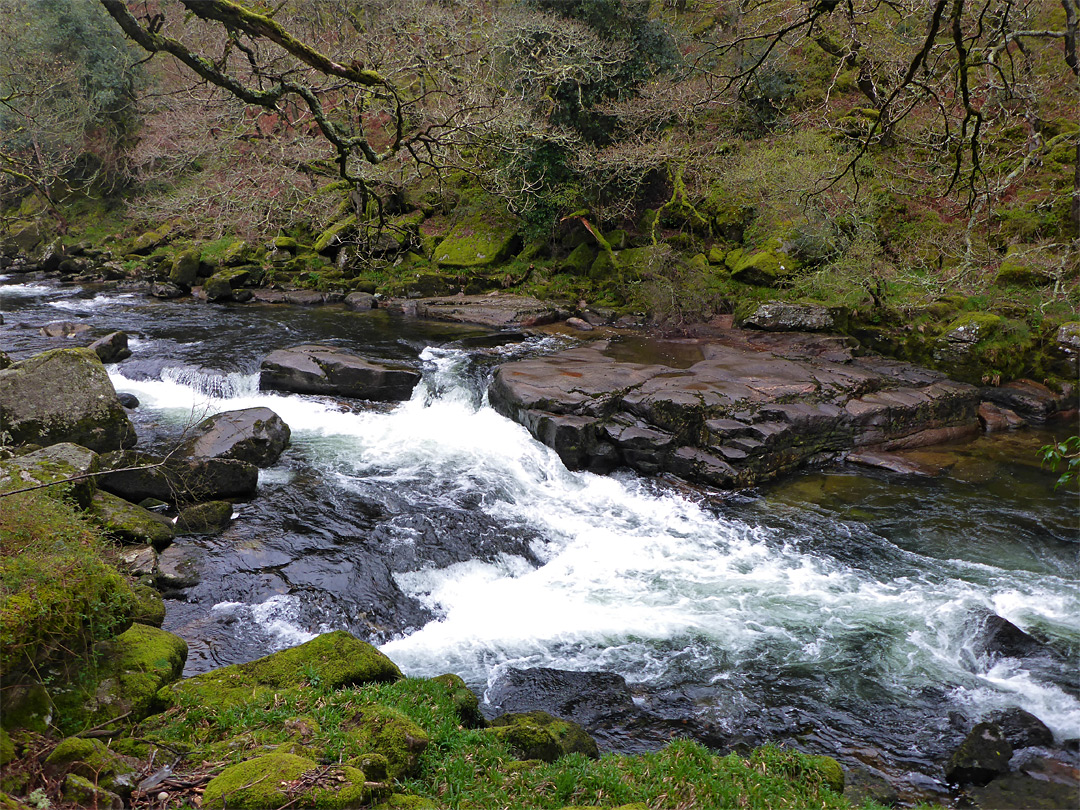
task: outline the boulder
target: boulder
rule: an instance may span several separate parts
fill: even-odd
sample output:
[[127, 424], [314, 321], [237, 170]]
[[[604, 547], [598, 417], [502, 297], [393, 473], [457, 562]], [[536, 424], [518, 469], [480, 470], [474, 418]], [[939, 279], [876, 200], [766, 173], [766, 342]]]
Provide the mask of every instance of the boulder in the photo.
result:
[[116, 392], [100, 360], [94, 352], [84, 348], [51, 350], [31, 357], [0, 371], [0, 422], [14, 443], [33, 442], [46, 445], [72, 441], [97, 452], [119, 449], [134, 444], [136, 437], [134, 428], [116, 397]]
[[222, 705], [250, 697], [257, 690], [289, 689], [302, 686], [316, 680], [324, 689], [335, 689], [368, 683], [398, 681], [404, 676], [394, 663], [376, 648], [344, 631], [332, 631], [305, 643], [247, 663], [220, 668], [176, 683], [170, 688], [174, 695], [189, 695], [209, 706]]
[[1052, 350], [1056, 361], [1056, 368], [1058, 372], [1075, 380], [1080, 374], [1080, 321], [1071, 321], [1061, 325], [1056, 333], [1054, 345]]
[[[160, 593], [155, 589], [146, 585], [137, 585], [132, 588], [135, 601], [132, 616], [133, 623], [147, 625], [160, 628], [164, 621], [166, 611], [164, 601]], [[148, 547], [141, 547], [148, 550], [153, 555], [153, 550]]]
[[273, 352], [261, 363], [260, 386], [261, 390], [279, 390], [300, 393], [327, 394], [379, 401], [402, 401], [410, 398], [414, 387], [422, 377], [414, 370], [400, 365], [370, 360], [335, 347], [307, 344]]
[[124, 806], [123, 799], [118, 795], [104, 788], [99, 784], [83, 776], [73, 773], [67, 775], [64, 779], [61, 794], [63, 799], [74, 806], [94, 808], [98, 810], [123, 810]]
[[979, 723], [970, 733], [950, 757], [945, 766], [945, 773], [948, 780], [956, 784], [968, 784], [985, 785], [995, 777], [1008, 771], [1013, 749], [1000, 728], [990, 723]]
[[186, 294], [185, 290], [178, 285], [170, 281], [154, 281], [150, 287], [150, 295], [157, 298], [166, 299], [173, 299], [181, 297]]
[[151, 545], [136, 545], [134, 546], [126, 546], [117, 550], [117, 556], [121, 568], [136, 577], [152, 577], [158, 572], [158, 555]]
[[869, 355], [856, 356], [845, 340], [807, 333], [722, 330], [707, 339], [651, 339], [600, 340], [549, 355], [506, 363], [497, 369], [487, 393], [494, 409], [525, 426], [538, 440], [555, 449], [568, 467], [603, 473], [624, 465], [645, 474], [666, 472], [714, 487], [749, 486], [797, 467], [858, 449], [899, 449], [946, 441], [977, 430], [978, 389], [913, 365]]
[[390, 707], [375, 704], [367, 706], [350, 720], [342, 723], [342, 731], [359, 750], [380, 755], [386, 759], [386, 771], [389, 778], [398, 779], [418, 776], [420, 756], [429, 744], [429, 737], [423, 729], [402, 713]]
[[220, 531], [227, 527], [231, 520], [234, 508], [232, 502], [216, 500], [194, 505], [181, 510], [176, 521], [176, 530], [183, 534], [209, 534]]
[[504, 714], [491, 721], [491, 732], [508, 745], [515, 755], [525, 760], [536, 759], [550, 763], [561, 757], [574, 753], [579, 753], [594, 759], [600, 757], [596, 743], [578, 724], [557, 718], [543, 711]]
[[116, 331], [91, 343], [88, 348], [96, 353], [102, 363], [112, 363], [121, 361], [131, 356], [131, 352], [128, 346], [128, 336], [124, 332]]
[[1026, 426], [1026, 421], [1010, 409], [1001, 407], [991, 402], [981, 402], [977, 414], [980, 423], [986, 432], [997, 432], [1016, 429]]
[[424, 299], [414, 302], [416, 316], [436, 320], [479, 325], [501, 330], [520, 329], [552, 323], [566, 319], [569, 313], [559, 305], [529, 297], [504, 294], [457, 296]]
[[134, 409], [138, 407], [140, 403], [137, 397], [133, 394], [126, 392], [117, 392], [117, 399], [124, 408], [129, 409]]
[[234, 296], [233, 291], [243, 287], [248, 282], [250, 275], [248, 270], [241, 268], [232, 268], [219, 271], [205, 281], [203, 285], [203, 292], [209, 302], [223, 302], [232, 300]]
[[802, 304], [774, 301], [761, 305], [750, 315], [742, 321], [742, 326], [772, 331], [806, 331], [810, 332], [835, 330], [836, 326], [836, 318], [834, 312], [823, 305], [806, 303]]
[[180, 287], [189, 289], [197, 283], [202, 251], [195, 249], [189, 249], [178, 254], [174, 260], [169, 275], [169, 281]]
[[223, 810], [227, 807], [236, 810], [262, 810], [266, 808], [300, 807], [343, 808], [369, 806], [378, 793], [368, 782], [364, 772], [348, 765], [319, 765], [314, 760], [291, 753], [274, 752], [227, 767], [207, 784], [201, 800], [201, 807], [207, 810]]
[[70, 495], [81, 508], [89, 507], [96, 491], [96, 479], [92, 475], [100, 469], [100, 460], [98, 454], [84, 447], [69, 443], [60, 443], [0, 463], [0, 489], [14, 489], [44, 484], [55, 484], [59, 487], [67, 487]]
[[1018, 379], [1003, 385], [983, 388], [984, 399], [1002, 408], [1006, 408], [1026, 421], [1040, 424], [1052, 419], [1060, 412], [1077, 407], [1075, 402], [1068, 402], [1067, 398], [1050, 390], [1047, 386], [1029, 379]]
[[172, 545], [158, 556], [157, 569], [154, 582], [166, 595], [197, 584], [201, 580], [196, 558], [199, 550], [195, 547], [187, 545]]
[[981, 611], [974, 620], [977, 631], [975, 635], [975, 647], [980, 652], [1014, 658], [1026, 658], [1048, 653], [1048, 647], [1007, 620], [988, 611]]
[[171, 520], [141, 507], [109, 492], [100, 491], [95, 493], [89, 511], [98, 524], [123, 544], [132, 545], [150, 545], [160, 551], [171, 545], [175, 536], [175, 530]]
[[91, 331], [91, 327], [87, 324], [69, 321], [54, 321], [43, 326], [38, 330], [42, 336], [54, 338], [65, 338], [70, 339], [79, 337]]
[[138, 771], [128, 759], [110, 750], [106, 744], [100, 740], [68, 737], [58, 744], [44, 761], [44, 770], [53, 780], [63, 774], [73, 774], [93, 781], [99, 788], [123, 796], [129, 796], [133, 791]]
[[433, 255], [434, 260], [442, 267], [471, 268], [492, 265], [514, 255], [519, 245], [518, 233], [521, 223], [510, 215], [493, 210], [466, 218], [458, 223], [437, 246]]
[[1007, 710], [996, 712], [988, 718], [988, 722], [998, 727], [1015, 750], [1034, 746], [1049, 747], [1054, 744], [1054, 734], [1039, 718], [1021, 708], [1013, 708]]
[[132, 502], [140, 502], [148, 497], [171, 503], [191, 502], [249, 496], [256, 492], [258, 480], [258, 468], [248, 462], [232, 459], [171, 457], [167, 459], [131, 451], [119, 451], [106, 454], [102, 459], [102, 469], [112, 471], [100, 476], [99, 487]]
[[289, 443], [291, 433], [289, 427], [270, 409], [263, 407], [255, 407], [221, 413], [209, 417], [193, 428], [193, 436], [183, 447], [183, 454], [196, 458], [217, 458], [242, 460], [260, 467], [268, 467], [274, 464]]
[[365, 292], [353, 292], [345, 297], [344, 302], [347, 309], [355, 311], [367, 311], [377, 307], [378, 302], [373, 294]]
[[449, 691], [461, 724], [467, 728], [483, 728], [487, 726], [487, 720], [481, 712], [477, 696], [467, 686], [460, 676], [449, 673], [429, 679], [443, 685]]

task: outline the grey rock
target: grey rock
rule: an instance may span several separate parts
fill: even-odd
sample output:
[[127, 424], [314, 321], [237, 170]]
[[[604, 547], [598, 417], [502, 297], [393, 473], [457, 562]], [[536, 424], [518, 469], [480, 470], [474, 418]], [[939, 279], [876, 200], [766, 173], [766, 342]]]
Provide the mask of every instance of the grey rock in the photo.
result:
[[374, 295], [364, 292], [353, 292], [345, 297], [344, 302], [347, 309], [355, 311], [366, 311], [377, 307], [377, 300]]
[[68, 487], [71, 496], [81, 508], [88, 508], [96, 492], [96, 478], [91, 476], [100, 469], [100, 459], [97, 453], [84, 447], [70, 443], [59, 443], [0, 463], [0, 488], [13, 489], [44, 484], [54, 484]]
[[97, 354], [102, 363], [109, 363], [118, 362], [130, 357], [132, 353], [128, 347], [128, 337], [125, 332], [115, 331], [93, 342], [88, 347]]
[[757, 310], [743, 321], [742, 325], [769, 331], [803, 331], [812, 332], [832, 330], [836, 328], [836, 319], [833, 311], [824, 306], [815, 304], [801, 304], [773, 301], [760, 305]]
[[164, 299], [172, 299], [181, 297], [185, 295], [185, 290], [176, 284], [170, 281], [156, 281], [151, 284], [150, 293], [153, 297]]
[[260, 386], [261, 390], [280, 390], [301, 393], [328, 394], [379, 401], [401, 401], [409, 399], [421, 376], [418, 372], [405, 366], [366, 359], [335, 347], [308, 344], [272, 352], [261, 364]]
[[268, 467], [275, 463], [290, 441], [291, 431], [277, 414], [264, 406], [220, 413], [209, 417], [193, 429], [193, 437], [183, 447], [184, 454], [197, 458], [217, 458], [236, 459], [254, 464], [259, 467]]
[[170, 458], [166, 460], [150, 455], [126, 451], [109, 453], [102, 457], [102, 468], [113, 471], [100, 476], [99, 487], [134, 503], [150, 497], [172, 503], [196, 502], [206, 500], [250, 496], [257, 490], [258, 468], [244, 461], [229, 459]]
[[69, 321], [55, 321], [47, 324], [39, 329], [40, 334], [46, 337], [63, 338], [70, 339], [81, 336], [91, 331], [91, 327], [87, 324]]

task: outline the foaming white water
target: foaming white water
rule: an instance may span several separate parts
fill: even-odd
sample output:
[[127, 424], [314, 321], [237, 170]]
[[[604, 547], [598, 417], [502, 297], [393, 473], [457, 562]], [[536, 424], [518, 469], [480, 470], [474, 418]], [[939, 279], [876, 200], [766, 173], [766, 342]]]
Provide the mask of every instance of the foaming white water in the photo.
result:
[[[310, 632], [297, 624], [300, 607], [299, 597], [291, 595], [279, 594], [271, 597], [261, 603], [250, 605], [238, 602], [221, 602], [211, 607], [211, 613], [220, 616], [226, 616], [242, 625], [247, 624], [257, 632], [269, 636], [273, 650], [287, 649], [315, 638], [317, 634]], [[320, 628], [320, 632], [324, 632], [330, 628]]]
[[48, 302], [48, 306], [71, 312], [94, 312], [111, 306], [126, 305], [136, 298], [132, 292], [114, 295], [97, 295], [92, 298], [68, 298]]
[[63, 289], [49, 285], [30, 282], [26, 283], [6, 284], [0, 285], [0, 298], [9, 297], [39, 297], [49, 295], [74, 295], [79, 291], [75, 288]]

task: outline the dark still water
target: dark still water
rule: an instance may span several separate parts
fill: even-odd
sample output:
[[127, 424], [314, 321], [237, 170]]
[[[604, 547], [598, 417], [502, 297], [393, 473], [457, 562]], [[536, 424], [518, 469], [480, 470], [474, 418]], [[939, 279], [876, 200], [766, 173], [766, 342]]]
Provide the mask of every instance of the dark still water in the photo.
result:
[[[18, 358], [59, 343], [38, 336], [36, 327], [52, 319], [86, 320], [98, 335], [120, 328], [132, 336], [133, 357], [109, 368], [117, 389], [140, 397], [135, 422], [143, 445], [167, 447], [191, 424], [209, 413], [264, 404], [292, 427], [292, 445], [276, 466], [261, 473], [259, 496], [236, 507], [236, 520], [219, 536], [180, 539], [197, 563], [202, 582], [169, 600], [166, 626], [189, 641], [188, 675], [260, 655], [342, 627], [377, 642], [410, 675], [460, 674], [481, 693], [507, 666], [617, 671], [652, 701], [675, 696], [734, 739], [795, 738], [811, 748], [838, 754], [866, 745], [927, 774], [962, 736], [958, 715], [970, 723], [998, 709], [1020, 706], [1042, 719], [1061, 741], [1080, 736], [1078, 546], [1076, 496], [1051, 490], [1054, 476], [1037, 465], [1036, 450], [1050, 435], [1027, 431], [927, 453], [950, 465], [948, 475], [918, 481], [845, 467], [803, 473], [766, 488], [725, 498], [691, 498], [662, 483], [628, 474], [604, 477], [566, 470], [556, 455], [484, 404], [489, 369], [500, 361], [570, 345], [565, 338], [520, 336], [499, 347], [482, 330], [410, 321], [377, 312], [160, 302], [137, 295], [20, 283], [13, 276], [0, 290], [2, 347]], [[368, 410], [331, 398], [259, 393], [258, 362], [273, 349], [310, 341], [325, 342], [422, 368], [425, 380], [408, 403]], [[1002, 657], [981, 647], [981, 625], [992, 612], [1046, 642], [1043, 650], [1024, 658]]]

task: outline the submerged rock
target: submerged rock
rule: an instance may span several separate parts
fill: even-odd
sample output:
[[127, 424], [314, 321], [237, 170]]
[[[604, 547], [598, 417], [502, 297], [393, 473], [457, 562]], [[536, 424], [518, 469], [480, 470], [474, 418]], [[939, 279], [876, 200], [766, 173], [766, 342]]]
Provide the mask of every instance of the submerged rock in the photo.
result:
[[49, 350], [0, 370], [0, 422], [14, 443], [33, 442], [46, 445], [72, 441], [99, 453], [133, 445], [136, 439], [135, 431], [100, 360], [93, 351], [83, 348]]
[[276, 413], [264, 406], [220, 413], [209, 417], [193, 428], [193, 436], [183, 447], [184, 454], [196, 458], [216, 458], [241, 460], [263, 468], [275, 463], [290, 441], [291, 432], [288, 426]]
[[327, 394], [378, 401], [401, 401], [409, 399], [421, 376], [417, 371], [401, 365], [371, 360], [335, 347], [310, 344], [274, 351], [261, 363], [260, 386], [261, 390], [279, 390], [300, 393]]

